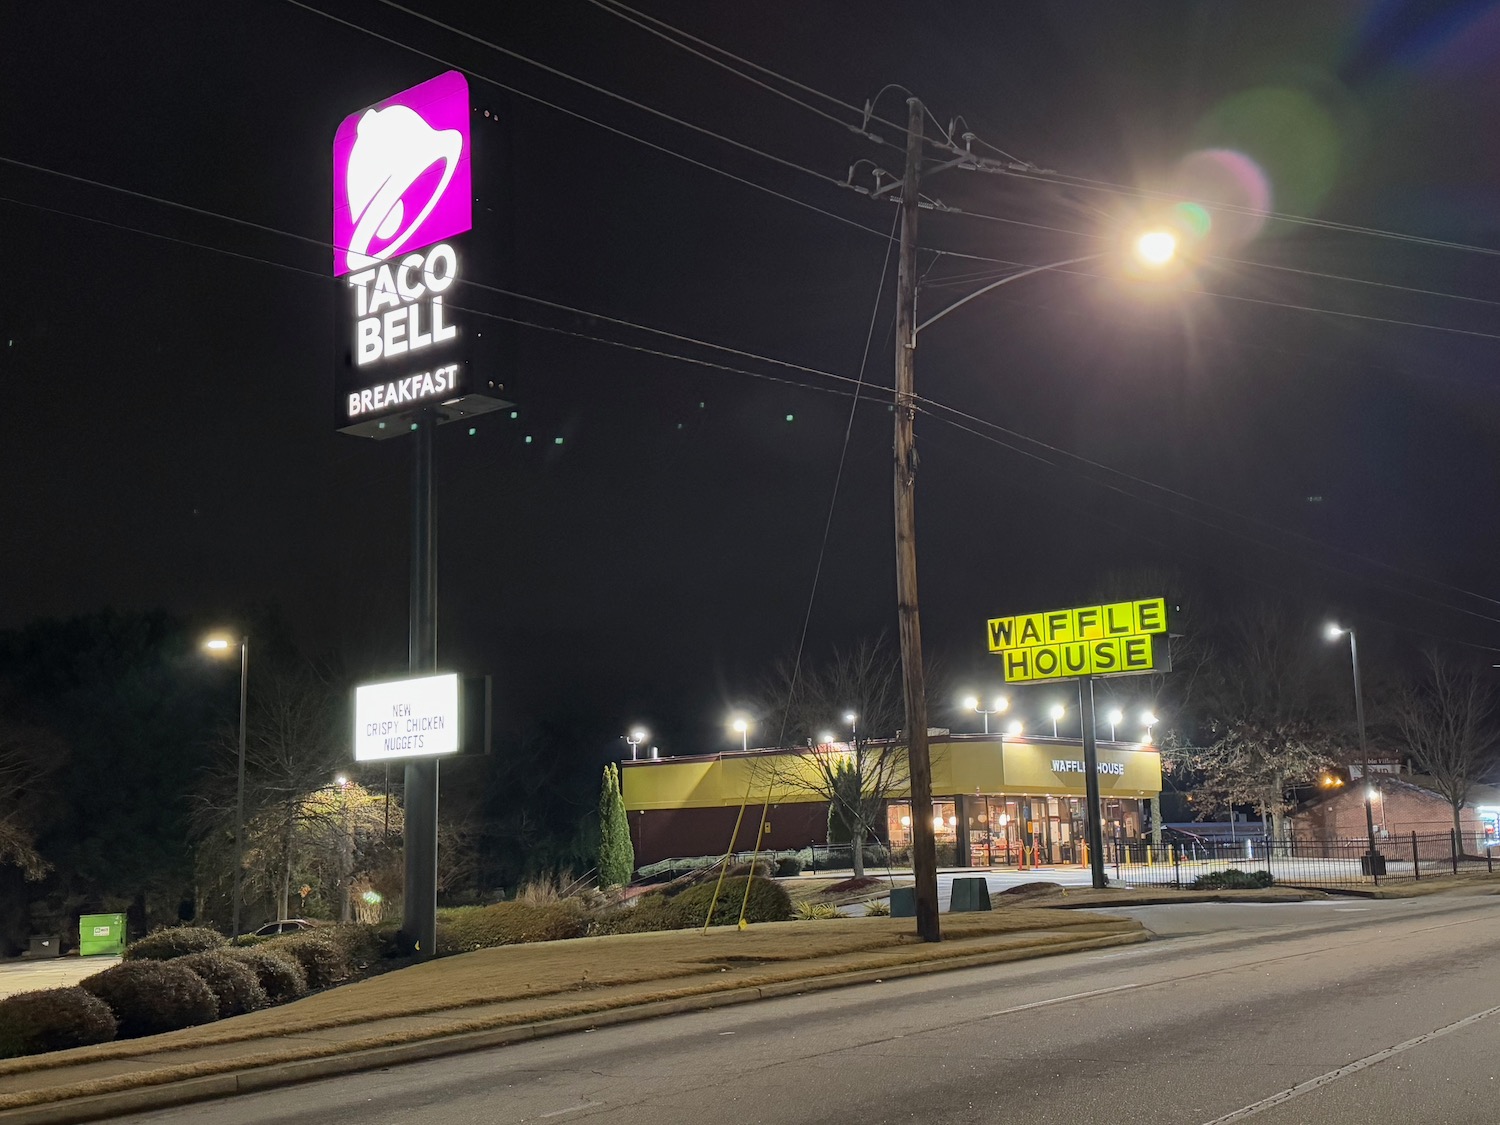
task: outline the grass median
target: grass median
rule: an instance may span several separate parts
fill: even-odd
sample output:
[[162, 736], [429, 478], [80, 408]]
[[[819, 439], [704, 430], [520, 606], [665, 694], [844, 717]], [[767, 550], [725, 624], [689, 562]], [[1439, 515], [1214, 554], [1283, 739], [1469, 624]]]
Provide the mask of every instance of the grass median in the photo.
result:
[[594, 937], [481, 950], [439, 959], [324, 992], [290, 1004], [193, 1029], [0, 1062], [0, 1110], [446, 1036], [799, 981], [822, 982], [845, 975], [889, 972], [894, 976], [947, 961], [1010, 960], [1087, 946], [1144, 940], [1144, 931], [1133, 920], [1020, 907], [986, 913], [943, 915], [944, 942], [928, 945], [914, 937], [911, 919], [863, 918], [760, 924], [741, 932], [732, 927]]

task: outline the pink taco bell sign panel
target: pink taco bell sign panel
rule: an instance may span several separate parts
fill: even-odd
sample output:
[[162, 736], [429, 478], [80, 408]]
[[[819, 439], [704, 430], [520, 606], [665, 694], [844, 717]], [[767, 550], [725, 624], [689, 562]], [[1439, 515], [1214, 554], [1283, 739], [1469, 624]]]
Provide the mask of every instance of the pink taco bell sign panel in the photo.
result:
[[339, 430], [376, 434], [386, 429], [381, 420], [463, 396], [466, 379], [465, 336], [454, 306], [455, 286], [463, 279], [467, 249], [462, 237], [472, 226], [470, 103], [465, 77], [457, 71], [445, 73], [343, 119], [334, 139], [334, 273], [342, 280], [337, 299], [336, 415]]
[[461, 73], [452, 70], [345, 118], [336, 132], [333, 149], [335, 276], [341, 276], [469, 231], [472, 225], [470, 107], [467, 81]]

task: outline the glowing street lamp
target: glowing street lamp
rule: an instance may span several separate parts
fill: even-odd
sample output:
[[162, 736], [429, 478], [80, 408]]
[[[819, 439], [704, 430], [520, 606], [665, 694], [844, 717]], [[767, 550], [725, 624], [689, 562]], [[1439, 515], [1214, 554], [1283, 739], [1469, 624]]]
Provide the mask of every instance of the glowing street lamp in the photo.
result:
[[[244, 847], [244, 810], [248, 668], [248, 636], [240, 636], [239, 643], [241, 661], [235, 835], [235, 865], [233, 871], [231, 921], [232, 937], [238, 937], [240, 932]], [[222, 656], [233, 650], [233, 639], [227, 635], [217, 634], [206, 637], [202, 643], [204, 650], [215, 656]]]
[[1059, 704], [1055, 704], [1049, 711], [1049, 716], [1052, 721], [1053, 727], [1053, 737], [1058, 738], [1058, 724], [1065, 714], [1065, 709], [1063, 705]]
[[1106, 717], [1108, 723], [1110, 727], [1110, 742], [1116, 742], [1116, 728], [1124, 719], [1123, 713], [1118, 707], [1109, 711]]
[[1142, 233], [1136, 238], [1133, 248], [1136, 259], [1141, 265], [1151, 268], [1161, 268], [1172, 262], [1178, 250], [1178, 239], [1176, 234], [1169, 230], [1161, 229], [1152, 229]]
[[989, 731], [989, 716], [1006, 712], [1009, 704], [1008, 698], [1001, 696], [995, 697], [991, 708], [985, 708], [977, 696], [972, 695], [965, 698], [964, 703], [965, 708], [983, 715], [983, 732], [987, 735]]
[[737, 732], [741, 734], [742, 740], [742, 751], [747, 751], [748, 747], [748, 734], [749, 724], [748, 720], [743, 717], [736, 717], [732, 723], [732, 728]]
[[648, 736], [646, 730], [639, 728], [635, 728], [626, 736], [624, 736], [626, 742], [631, 748], [631, 756], [632, 760], [636, 760], [638, 755], [638, 746], [645, 742]]
[[1014, 720], [1007, 725], [1006, 734], [1012, 737], [1019, 737], [1023, 734], [1024, 726], [1022, 722], [1018, 720]]
[[1325, 630], [1325, 636], [1331, 643], [1347, 633], [1349, 639], [1357, 724], [1359, 737], [1361, 758], [1361, 779], [1365, 794], [1364, 803], [1367, 823], [1368, 855], [1367, 861], [1370, 875], [1378, 881], [1376, 851], [1374, 834], [1371, 779], [1358, 657], [1356, 632], [1353, 626], [1346, 629], [1334, 623], [1329, 623]]

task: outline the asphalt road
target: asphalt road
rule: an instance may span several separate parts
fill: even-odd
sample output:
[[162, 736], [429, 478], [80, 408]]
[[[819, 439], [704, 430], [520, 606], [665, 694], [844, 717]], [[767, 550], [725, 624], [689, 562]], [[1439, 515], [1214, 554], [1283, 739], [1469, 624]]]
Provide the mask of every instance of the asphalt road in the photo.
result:
[[651, 1021], [124, 1119], [257, 1125], [309, 1119], [324, 1125], [485, 1125], [596, 1120], [631, 1125], [707, 1122], [737, 1123], [1022, 1122], [1200, 1125], [1252, 1119], [1261, 1125], [1491, 1122], [1500, 1109], [1500, 897], [1173, 906], [1130, 910], [1162, 937], [1149, 944], [897, 981]]

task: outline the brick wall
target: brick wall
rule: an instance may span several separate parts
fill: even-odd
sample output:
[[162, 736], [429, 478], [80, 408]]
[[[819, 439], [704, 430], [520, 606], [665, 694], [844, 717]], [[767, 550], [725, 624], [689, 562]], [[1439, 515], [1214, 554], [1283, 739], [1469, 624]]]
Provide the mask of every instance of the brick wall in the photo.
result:
[[[1375, 776], [1378, 792], [1372, 803], [1377, 844], [1388, 842], [1391, 853], [1405, 858], [1410, 853], [1412, 832], [1419, 835], [1419, 853], [1423, 859], [1447, 858], [1452, 850], [1446, 838], [1453, 827], [1451, 805], [1442, 797], [1411, 784]], [[1367, 833], [1363, 791], [1357, 783], [1290, 818], [1294, 839], [1307, 841], [1363, 840]], [[1482, 827], [1474, 808], [1467, 807], [1461, 811], [1462, 850], [1469, 854], [1482, 854], [1485, 846]]]

